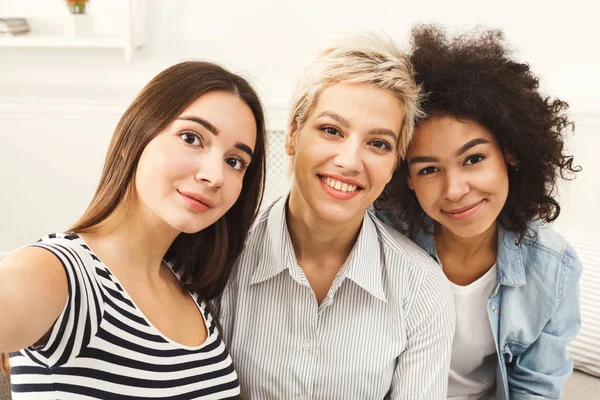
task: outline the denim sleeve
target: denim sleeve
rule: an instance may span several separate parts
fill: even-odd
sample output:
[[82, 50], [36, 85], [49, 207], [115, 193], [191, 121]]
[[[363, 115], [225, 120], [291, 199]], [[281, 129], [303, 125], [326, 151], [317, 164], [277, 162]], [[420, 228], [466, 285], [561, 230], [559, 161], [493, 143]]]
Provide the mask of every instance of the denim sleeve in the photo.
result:
[[553, 314], [544, 327], [540, 335], [515, 362], [513, 367], [508, 372], [508, 382], [511, 400], [557, 399], [561, 397], [562, 388], [567, 378], [571, 375], [573, 368], [573, 360], [567, 349], [569, 342], [578, 334], [581, 325], [579, 295], [579, 280], [582, 270], [582, 266], [574, 250], [569, 246], [562, 262], [562, 274], [557, 289], [557, 306]]
[[378, 210], [372, 205], [369, 208], [375, 215], [378, 219], [382, 221], [388, 225], [394, 227], [395, 223], [394, 219], [388, 214], [382, 211]]

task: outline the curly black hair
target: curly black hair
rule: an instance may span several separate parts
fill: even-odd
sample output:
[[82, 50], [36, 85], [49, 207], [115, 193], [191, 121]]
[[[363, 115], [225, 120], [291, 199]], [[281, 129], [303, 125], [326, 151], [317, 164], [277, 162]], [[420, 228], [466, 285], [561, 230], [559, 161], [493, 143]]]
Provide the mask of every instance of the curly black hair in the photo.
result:
[[[539, 80], [531, 71], [528, 64], [517, 62], [511, 58], [511, 51], [505, 43], [503, 33], [499, 30], [480, 29], [450, 38], [441, 27], [434, 25], [418, 25], [412, 29], [412, 49], [411, 58], [416, 74], [416, 79], [425, 94], [421, 104], [426, 117], [417, 124], [432, 116], [449, 116], [477, 121], [494, 135], [500, 147], [516, 158], [519, 168], [509, 168], [509, 195], [498, 220], [505, 229], [516, 232], [519, 244], [524, 238], [535, 239], [535, 233], [528, 227], [534, 218], [546, 222], [554, 221], [560, 213], [560, 206], [556, 199], [558, 178], [573, 179], [581, 167], [573, 165], [573, 156], [564, 153], [564, 135], [575, 128], [565, 113], [569, 105], [563, 101], [542, 96], [539, 92]], [[404, 159], [399, 165], [391, 181], [375, 204], [375, 208], [394, 217], [413, 239], [419, 229], [431, 229], [414, 192], [407, 187], [408, 167]]]

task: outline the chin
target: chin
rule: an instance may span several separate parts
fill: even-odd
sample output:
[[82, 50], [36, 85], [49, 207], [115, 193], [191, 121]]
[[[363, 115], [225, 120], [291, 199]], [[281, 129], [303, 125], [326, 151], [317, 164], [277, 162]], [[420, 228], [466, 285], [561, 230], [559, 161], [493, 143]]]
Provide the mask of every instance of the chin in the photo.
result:
[[331, 205], [327, 206], [322, 204], [317, 208], [315, 208], [316, 213], [320, 216], [320, 218], [333, 224], [341, 224], [349, 222], [356, 219], [360, 216], [361, 219], [364, 214], [364, 210], [361, 211], [340, 205]]
[[199, 232], [205, 229], [214, 223], [214, 221], [197, 221], [193, 222], [188, 219], [184, 220], [175, 221], [169, 224], [172, 228], [182, 233], [189, 234], [194, 234]]
[[451, 231], [457, 236], [461, 238], [466, 239], [477, 237], [487, 232], [492, 224], [475, 224], [472, 226], [468, 226], [458, 227], [446, 226]]

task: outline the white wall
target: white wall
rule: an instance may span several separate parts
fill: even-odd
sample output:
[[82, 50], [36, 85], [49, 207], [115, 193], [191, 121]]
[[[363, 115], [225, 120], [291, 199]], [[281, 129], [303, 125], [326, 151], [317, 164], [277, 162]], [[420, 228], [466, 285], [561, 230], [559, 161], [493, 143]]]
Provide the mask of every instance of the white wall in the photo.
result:
[[[515, 49], [518, 58], [528, 61], [541, 79], [542, 88], [549, 94], [568, 100], [578, 129], [568, 144], [585, 171], [561, 192], [563, 213], [555, 225], [563, 232], [600, 237], [594, 228], [600, 225], [599, 214], [600, 180], [595, 177], [600, 165], [595, 153], [600, 146], [600, 93], [600, 53], [597, 49], [600, 29], [595, 17], [597, 13], [587, 1], [544, 1], [505, 0], [501, 2], [428, 0], [419, 2], [372, 1], [262, 0], [230, 2], [211, 2], [187, 0], [168, 1], [148, 0], [148, 43], [133, 64], [124, 64], [122, 52], [114, 50], [0, 49], [0, 217], [0, 249], [8, 250], [35, 239], [45, 232], [65, 228], [79, 216], [92, 196], [110, 137], [121, 112], [139, 89], [154, 75], [169, 64], [186, 59], [206, 59], [218, 62], [249, 77], [257, 86], [268, 108], [272, 128], [283, 128], [285, 108], [297, 76], [319, 47], [333, 35], [341, 32], [384, 31], [406, 47], [411, 26], [419, 22], [438, 22], [456, 29], [468, 28], [478, 24], [502, 28]], [[3, 0], [0, 4], [0, 15], [29, 17], [33, 27], [52, 24], [65, 9], [63, 0]], [[91, 6], [100, 14], [100, 5], [117, 10], [121, 0], [91, 0]]]

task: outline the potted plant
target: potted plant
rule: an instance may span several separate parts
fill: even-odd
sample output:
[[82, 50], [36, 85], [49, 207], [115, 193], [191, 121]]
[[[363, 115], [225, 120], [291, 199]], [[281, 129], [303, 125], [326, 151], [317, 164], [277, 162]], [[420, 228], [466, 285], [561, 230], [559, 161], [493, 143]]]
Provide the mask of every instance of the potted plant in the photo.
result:
[[65, 21], [64, 28], [66, 36], [72, 38], [91, 36], [93, 33], [93, 20], [91, 16], [86, 13], [86, 7], [89, 1], [90, 0], [65, 0], [69, 11], [69, 14]]
[[86, 6], [88, 2], [88, 0], [66, 0], [67, 5], [72, 15], [73, 14], [85, 14], [86, 12]]

